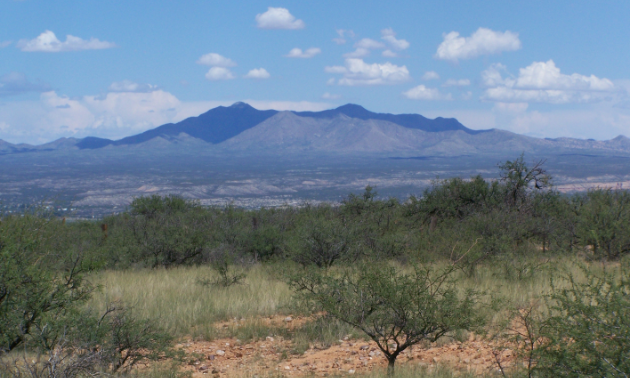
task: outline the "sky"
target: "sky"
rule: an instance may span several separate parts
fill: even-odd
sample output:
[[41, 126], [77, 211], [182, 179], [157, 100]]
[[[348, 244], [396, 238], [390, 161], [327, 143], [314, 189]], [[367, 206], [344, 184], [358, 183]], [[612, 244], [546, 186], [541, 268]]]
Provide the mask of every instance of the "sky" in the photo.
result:
[[571, 137], [603, 140], [630, 134], [630, 50], [628, 46], [630, 10], [629, 1], [441, 1], [437, 2], [364, 0], [273, 1], [55, 0], [0, 0], [0, 139], [13, 143], [41, 144], [63, 137], [95, 136], [116, 139], [198, 115], [214, 107], [244, 101], [259, 109], [296, 110], [324, 110], [352, 102], [378, 113], [418, 113], [430, 118], [454, 117], [471, 129], [499, 128], [534, 137]]

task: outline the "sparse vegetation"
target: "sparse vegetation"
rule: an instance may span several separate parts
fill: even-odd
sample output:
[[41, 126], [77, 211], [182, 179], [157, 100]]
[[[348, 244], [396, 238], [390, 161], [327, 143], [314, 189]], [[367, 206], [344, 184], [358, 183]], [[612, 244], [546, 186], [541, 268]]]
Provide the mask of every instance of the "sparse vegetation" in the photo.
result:
[[[127, 211], [95, 222], [68, 222], [34, 211], [2, 217], [0, 225], [0, 353], [3, 375], [38, 377], [131, 374], [139, 363], [176, 357], [174, 343], [183, 339], [211, 341], [226, 336], [250, 343], [276, 337], [291, 343], [276, 351], [280, 359], [318, 348], [329, 348], [346, 339], [371, 339], [393, 367], [396, 357], [415, 344], [419, 349], [465, 340], [464, 331], [484, 326], [489, 338], [502, 339], [521, 361], [496, 359], [499, 373], [535, 376], [608, 376], [628, 374], [628, 255], [630, 251], [630, 194], [622, 190], [593, 190], [583, 194], [565, 195], [555, 191], [541, 161], [530, 168], [522, 157], [499, 165], [501, 179], [492, 181], [482, 178], [437, 180], [420, 196], [404, 201], [378, 199], [375, 188], [368, 187], [362, 195], [349, 195], [340, 206], [317, 205], [248, 211], [230, 206], [208, 208], [176, 196], [136, 198]], [[478, 309], [492, 301], [478, 292], [503, 300], [501, 309], [489, 316]], [[270, 323], [269, 316], [304, 318], [296, 325]], [[441, 370], [429, 373], [405, 366], [398, 375], [423, 374], [449, 376]], [[167, 375], [183, 371], [175, 366]]]

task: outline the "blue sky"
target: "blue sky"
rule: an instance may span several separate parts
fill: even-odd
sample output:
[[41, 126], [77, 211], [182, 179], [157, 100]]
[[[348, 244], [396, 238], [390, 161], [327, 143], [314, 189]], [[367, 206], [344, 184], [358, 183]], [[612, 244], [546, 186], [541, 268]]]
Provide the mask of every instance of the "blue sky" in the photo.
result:
[[446, 1], [434, 2], [400, 1], [144, 1], [88, 0], [76, 1], [0, 0], [0, 139], [12, 142], [42, 143], [62, 137], [96, 136], [118, 138], [201, 113], [216, 106], [244, 100], [261, 109], [320, 110], [354, 102], [372, 111], [394, 113], [419, 113], [429, 117], [454, 117], [473, 129], [499, 128], [537, 137], [570, 137], [608, 139], [622, 134], [630, 137], [630, 85], [628, 40], [630, 1], [538, 1], [518, 2], [496, 1]]

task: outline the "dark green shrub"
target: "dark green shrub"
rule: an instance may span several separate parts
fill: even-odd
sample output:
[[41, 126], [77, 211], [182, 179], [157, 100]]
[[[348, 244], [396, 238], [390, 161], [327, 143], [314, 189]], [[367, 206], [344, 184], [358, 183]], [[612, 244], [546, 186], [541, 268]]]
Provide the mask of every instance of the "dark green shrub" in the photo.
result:
[[83, 303], [88, 299], [93, 288], [85, 279], [85, 273], [97, 267], [95, 263], [85, 258], [84, 251], [89, 245], [89, 240], [76, 241], [76, 245], [70, 245], [69, 240], [64, 237], [67, 229], [63, 222], [27, 214], [4, 217], [0, 223], [0, 354], [8, 352], [31, 340], [35, 331], [44, 328], [49, 319], [55, 319]]
[[576, 233], [581, 245], [591, 248], [593, 254], [596, 258], [617, 259], [630, 252], [630, 195], [627, 191], [597, 190], [591, 190], [581, 199], [576, 228]]

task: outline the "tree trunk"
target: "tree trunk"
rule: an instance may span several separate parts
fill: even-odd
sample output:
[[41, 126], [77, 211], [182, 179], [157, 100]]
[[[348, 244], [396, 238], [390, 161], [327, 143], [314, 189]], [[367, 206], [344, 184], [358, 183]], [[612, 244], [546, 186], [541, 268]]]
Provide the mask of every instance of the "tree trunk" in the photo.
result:
[[393, 377], [394, 375], [395, 369], [395, 365], [396, 357], [394, 357], [388, 359], [387, 376], [389, 377]]

